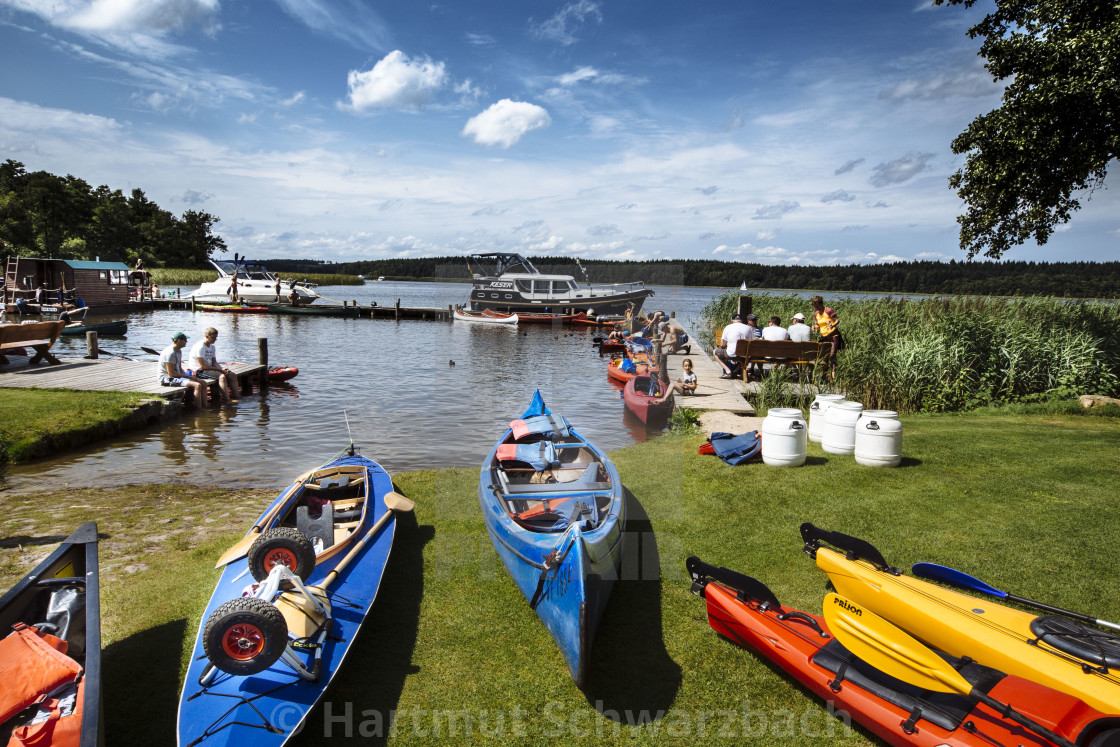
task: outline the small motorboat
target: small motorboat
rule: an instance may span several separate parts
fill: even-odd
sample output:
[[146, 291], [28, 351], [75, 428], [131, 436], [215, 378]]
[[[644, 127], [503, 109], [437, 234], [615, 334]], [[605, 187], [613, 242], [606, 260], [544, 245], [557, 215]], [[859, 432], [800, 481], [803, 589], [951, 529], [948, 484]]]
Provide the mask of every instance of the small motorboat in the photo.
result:
[[[198, 303], [218, 304], [240, 299], [255, 304], [274, 303], [279, 295], [283, 297], [294, 291], [303, 305], [314, 303], [321, 296], [313, 289], [314, 283], [281, 281], [278, 274], [270, 271], [259, 262], [246, 260], [235, 253], [234, 261], [208, 260], [218, 273], [217, 279], [203, 284], [188, 296]], [[237, 289], [236, 298], [233, 293], [235, 282]], [[278, 284], [281, 290], [277, 294]]]
[[377, 595], [393, 541], [397, 512], [412, 511], [412, 501], [393, 491], [392, 479], [378, 464], [357, 454], [352, 443], [341, 455], [295, 479], [254, 523], [248, 533], [223, 554], [216, 565], [223, 571], [202, 618], [184, 684], [178, 712], [178, 745], [285, 745], [296, 732], [337, 673]]
[[663, 392], [658, 375], [641, 374], [635, 376], [626, 383], [623, 396], [626, 409], [632, 413], [648, 426], [664, 426], [673, 411], [675, 404], [672, 393], [664, 402], [657, 401]]
[[86, 324], [82, 323], [72, 324], [62, 328], [61, 335], [83, 335], [88, 332], [92, 331], [97, 332], [99, 336], [124, 336], [127, 332], [127, 322], [124, 320], [105, 322], [93, 324]]
[[483, 312], [474, 312], [462, 309], [454, 308], [453, 313], [455, 320], [476, 323], [496, 324], [503, 325], [516, 325], [519, 320], [518, 314], [502, 314], [494, 312], [489, 313]]
[[[1005, 713], [966, 695], [923, 688], [899, 680], [857, 656], [838, 640], [823, 617], [783, 606], [771, 590], [757, 579], [722, 567], [711, 566], [693, 555], [685, 563], [692, 580], [692, 591], [706, 600], [708, 620], [712, 629], [727, 640], [758, 653], [838, 712], [843, 712], [888, 744], [939, 747], [1014, 745], [1053, 745], [1051, 739], [1031, 733]], [[1082, 747], [1110, 747], [1120, 736], [1112, 719], [1071, 696], [1020, 677], [1011, 676], [968, 659], [942, 655], [937, 661], [957, 672], [962, 680], [996, 701], [1026, 711], [1037, 724]], [[892, 641], [881, 638], [869, 626], [867, 643], [893, 653]]]
[[101, 635], [97, 524], [89, 521], [80, 527], [0, 599], [0, 627], [7, 636], [0, 644], [0, 657], [6, 677], [0, 695], [0, 734], [12, 734], [11, 745], [98, 747], [101, 743]]
[[527, 410], [513, 422], [482, 463], [478, 496], [486, 526], [495, 549], [519, 589], [556, 642], [576, 684], [582, 688], [586, 683], [594, 635], [620, 569], [625, 509], [622, 484], [615, 466], [603, 451], [587, 441], [563, 417], [550, 412], [537, 390]]
[[287, 381], [298, 375], [299, 369], [295, 367], [270, 367], [268, 374], [270, 381], [278, 381], [280, 382]]

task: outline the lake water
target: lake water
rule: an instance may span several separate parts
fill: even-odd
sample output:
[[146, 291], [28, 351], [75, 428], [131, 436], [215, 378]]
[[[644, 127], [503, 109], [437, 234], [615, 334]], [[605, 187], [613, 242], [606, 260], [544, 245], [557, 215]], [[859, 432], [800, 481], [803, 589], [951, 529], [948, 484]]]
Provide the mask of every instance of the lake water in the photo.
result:
[[[347, 445], [351, 434], [364, 455], [381, 463], [390, 473], [450, 466], [478, 466], [511, 420], [522, 412], [538, 387], [550, 408], [568, 417], [584, 436], [609, 451], [649, 438], [642, 423], [625, 413], [619, 390], [609, 383], [591, 338], [604, 334], [599, 328], [534, 325], [507, 327], [463, 323], [223, 314], [172, 310], [99, 317], [95, 321], [126, 318], [128, 337], [105, 337], [100, 340], [102, 351], [150, 361], [156, 376], [155, 356], [143, 354], [140, 347], [163, 349], [175, 331], [183, 330], [193, 346], [208, 325], [220, 330], [217, 348], [221, 361], [257, 362], [257, 338], [267, 338], [271, 365], [295, 365], [301, 372], [289, 385], [272, 386], [266, 396], [245, 396], [237, 406], [187, 412], [182, 418], [57, 458], [9, 469], [8, 485], [15, 490], [61, 489], [70, 486], [109, 486], [128, 483], [202, 483], [233, 487], [280, 488], [298, 474], [327, 460]], [[383, 282], [361, 286], [328, 286], [317, 289], [326, 298], [369, 304], [438, 308], [468, 300], [469, 283]], [[697, 328], [701, 309], [724, 289], [659, 287], [644, 309], [674, 311], [685, 328]], [[62, 358], [85, 355], [85, 338], [63, 337], [52, 350]]]

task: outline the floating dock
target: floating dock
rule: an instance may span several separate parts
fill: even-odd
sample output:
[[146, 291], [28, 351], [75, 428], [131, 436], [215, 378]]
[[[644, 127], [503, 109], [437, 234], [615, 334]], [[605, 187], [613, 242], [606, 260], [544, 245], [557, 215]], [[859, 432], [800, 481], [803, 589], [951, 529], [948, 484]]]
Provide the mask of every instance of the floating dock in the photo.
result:
[[[354, 304], [343, 305], [331, 304], [313, 304], [295, 307], [285, 304], [262, 304], [269, 309], [268, 314], [287, 315], [403, 320], [453, 321], [452, 307], [441, 308], [403, 307], [398, 304], [390, 306], [361, 306]], [[204, 306], [189, 298], [157, 298], [143, 303], [153, 309], [175, 309], [197, 311], [206, 311], [198, 307]]]

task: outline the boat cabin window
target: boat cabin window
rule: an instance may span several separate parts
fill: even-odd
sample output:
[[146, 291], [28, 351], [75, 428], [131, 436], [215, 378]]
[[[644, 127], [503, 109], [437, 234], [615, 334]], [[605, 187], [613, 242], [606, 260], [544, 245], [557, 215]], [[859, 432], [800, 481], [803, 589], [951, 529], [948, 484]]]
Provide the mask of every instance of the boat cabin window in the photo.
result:
[[533, 281], [520, 279], [516, 281], [517, 290], [523, 294], [532, 293], [533, 289], [532, 285]]

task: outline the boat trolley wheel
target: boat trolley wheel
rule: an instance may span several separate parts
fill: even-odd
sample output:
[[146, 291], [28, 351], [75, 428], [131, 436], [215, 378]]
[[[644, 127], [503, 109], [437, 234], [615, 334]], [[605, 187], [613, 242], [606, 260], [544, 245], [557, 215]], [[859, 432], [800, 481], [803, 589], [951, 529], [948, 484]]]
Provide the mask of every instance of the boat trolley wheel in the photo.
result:
[[212, 664], [221, 671], [240, 676], [255, 674], [268, 668], [279, 659], [286, 647], [288, 636], [287, 625], [280, 611], [270, 603], [256, 597], [247, 597], [229, 600], [213, 612], [207, 621], [203, 631], [204, 652]]
[[307, 581], [315, 566], [315, 552], [310, 540], [294, 528], [282, 527], [267, 530], [252, 543], [247, 555], [250, 572], [256, 581], [264, 580], [275, 565], [280, 564], [286, 566], [303, 581]]

